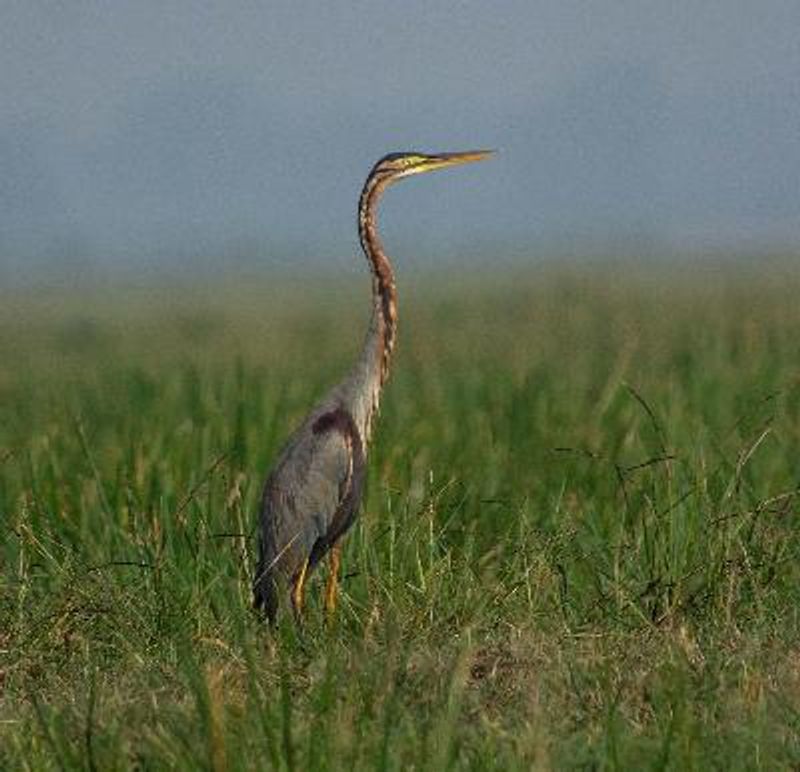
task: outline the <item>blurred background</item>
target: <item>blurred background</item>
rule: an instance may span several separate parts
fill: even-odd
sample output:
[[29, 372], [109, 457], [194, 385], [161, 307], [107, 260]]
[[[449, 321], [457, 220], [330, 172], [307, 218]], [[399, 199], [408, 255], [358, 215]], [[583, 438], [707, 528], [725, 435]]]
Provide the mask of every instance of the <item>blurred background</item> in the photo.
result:
[[789, 0], [637, 2], [354, 2], [348, 3], [10, 2], [0, 5], [0, 100], [0, 281], [5, 286], [218, 272], [329, 267], [337, 271], [364, 271], [356, 255], [354, 208], [362, 180], [377, 157], [397, 149], [446, 150], [492, 147], [501, 151], [491, 163], [407, 183], [393, 191], [382, 222], [387, 242], [407, 270], [451, 260], [525, 262], [555, 255], [633, 254], [638, 257], [790, 251], [800, 243], [800, 4]]

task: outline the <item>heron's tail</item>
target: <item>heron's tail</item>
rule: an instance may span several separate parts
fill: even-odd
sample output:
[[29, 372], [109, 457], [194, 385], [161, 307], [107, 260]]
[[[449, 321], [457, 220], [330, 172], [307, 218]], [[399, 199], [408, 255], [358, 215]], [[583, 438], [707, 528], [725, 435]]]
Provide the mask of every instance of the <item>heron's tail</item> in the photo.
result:
[[278, 604], [278, 594], [272, 566], [274, 560], [269, 560], [262, 554], [258, 564], [256, 575], [253, 584], [254, 609], [265, 613], [271, 625], [275, 624], [277, 618]]

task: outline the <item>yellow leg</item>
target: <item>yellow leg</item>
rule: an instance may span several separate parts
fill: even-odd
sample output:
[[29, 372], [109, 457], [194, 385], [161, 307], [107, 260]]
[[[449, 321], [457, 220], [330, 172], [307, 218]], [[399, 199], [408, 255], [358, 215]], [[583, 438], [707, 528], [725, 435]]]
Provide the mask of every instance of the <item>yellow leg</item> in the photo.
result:
[[326, 587], [325, 600], [325, 607], [328, 618], [331, 618], [335, 610], [337, 601], [338, 581], [341, 553], [341, 547], [339, 542], [336, 542], [331, 549], [329, 560], [329, 574]]
[[308, 557], [303, 562], [300, 570], [296, 576], [292, 587], [291, 596], [291, 601], [296, 620], [299, 622], [302, 616], [303, 606], [304, 600], [305, 582], [307, 574], [308, 564]]

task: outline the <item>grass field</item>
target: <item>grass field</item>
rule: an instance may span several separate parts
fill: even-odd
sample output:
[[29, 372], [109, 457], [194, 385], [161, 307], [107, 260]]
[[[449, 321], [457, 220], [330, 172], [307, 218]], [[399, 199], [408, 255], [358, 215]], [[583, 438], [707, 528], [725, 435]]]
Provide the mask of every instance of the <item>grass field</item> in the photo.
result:
[[800, 263], [756, 260], [643, 268], [616, 261], [471, 277], [400, 277], [399, 348], [371, 453], [365, 506], [345, 545], [343, 599], [334, 625], [325, 626], [319, 597], [325, 568], [313, 576], [307, 626], [300, 636], [287, 618], [272, 636], [249, 611], [256, 499], [268, 466], [293, 425], [354, 358], [366, 323], [368, 280], [303, 283], [285, 278], [162, 288], [4, 294], [0, 306], [0, 768], [41, 769], [767, 769], [800, 767]]

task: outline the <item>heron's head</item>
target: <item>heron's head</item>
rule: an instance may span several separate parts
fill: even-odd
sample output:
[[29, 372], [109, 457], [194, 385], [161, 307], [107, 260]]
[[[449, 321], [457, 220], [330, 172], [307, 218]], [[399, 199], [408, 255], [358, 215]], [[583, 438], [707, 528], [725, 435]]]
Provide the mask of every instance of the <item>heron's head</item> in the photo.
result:
[[482, 160], [491, 155], [493, 151], [483, 150], [476, 151], [427, 154], [412, 152], [393, 153], [385, 156], [376, 163], [371, 176], [379, 176], [390, 182], [412, 175], [432, 171], [443, 168]]

